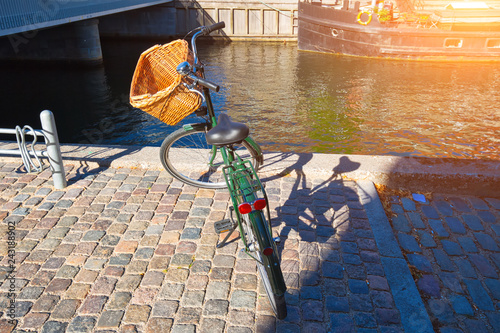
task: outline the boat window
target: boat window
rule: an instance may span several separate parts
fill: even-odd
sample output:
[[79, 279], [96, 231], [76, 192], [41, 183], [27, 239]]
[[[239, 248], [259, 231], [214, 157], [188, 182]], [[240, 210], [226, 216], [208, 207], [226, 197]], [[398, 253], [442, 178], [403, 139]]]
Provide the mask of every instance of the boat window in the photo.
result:
[[461, 48], [463, 43], [463, 40], [461, 39], [447, 38], [444, 43], [444, 47], [451, 48]]
[[489, 48], [500, 48], [500, 39], [488, 39], [486, 43], [486, 47]]

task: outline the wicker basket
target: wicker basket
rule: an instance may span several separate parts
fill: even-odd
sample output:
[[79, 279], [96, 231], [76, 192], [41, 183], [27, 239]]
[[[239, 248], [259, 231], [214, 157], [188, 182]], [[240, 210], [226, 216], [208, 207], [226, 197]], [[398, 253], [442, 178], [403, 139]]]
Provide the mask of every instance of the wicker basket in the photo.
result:
[[131, 105], [144, 111], [159, 119], [169, 125], [174, 125], [200, 107], [202, 101], [200, 95], [189, 91], [181, 82], [182, 77], [177, 73], [176, 68], [181, 62], [186, 61], [193, 63], [193, 57], [186, 41], [182, 40], [177, 40], [161, 46], [157, 45], [143, 52], [140, 57], [133, 76], [130, 93], [130, 101]]

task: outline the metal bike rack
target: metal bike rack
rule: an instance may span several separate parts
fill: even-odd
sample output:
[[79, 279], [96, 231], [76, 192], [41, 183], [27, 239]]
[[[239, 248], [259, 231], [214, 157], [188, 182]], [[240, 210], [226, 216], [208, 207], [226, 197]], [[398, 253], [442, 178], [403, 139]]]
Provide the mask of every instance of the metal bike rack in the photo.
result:
[[[8, 129], [0, 128], [0, 134], [15, 134], [19, 149], [0, 149], [0, 155], [21, 155], [26, 171], [31, 172], [33, 168], [38, 172], [42, 171], [42, 165], [38, 157], [44, 157], [48, 158], [54, 183], [55, 189], [64, 189], [67, 185], [60, 146], [54, 116], [52, 112], [48, 110], [43, 110], [40, 115], [42, 130], [34, 130], [29, 126], [25, 126], [21, 129], [20, 125], [13, 129]], [[35, 151], [35, 146], [38, 136], [44, 137], [46, 146], [46, 151]], [[33, 135], [33, 140], [31, 143], [31, 151], [29, 151], [25, 139], [26, 134]], [[38, 166], [33, 162], [32, 157], [37, 161]]]

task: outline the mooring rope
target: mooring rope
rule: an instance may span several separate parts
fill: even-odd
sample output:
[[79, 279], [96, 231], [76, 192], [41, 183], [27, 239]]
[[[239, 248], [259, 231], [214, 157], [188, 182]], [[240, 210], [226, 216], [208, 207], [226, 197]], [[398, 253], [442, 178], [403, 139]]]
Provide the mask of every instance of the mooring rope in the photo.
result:
[[287, 17], [291, 18], [293, 17], [287, 14], [281, 10], [277, 8], [272, 6], [261, 0], [256, 0], [258, 1], [269, 8], [274, 10]]

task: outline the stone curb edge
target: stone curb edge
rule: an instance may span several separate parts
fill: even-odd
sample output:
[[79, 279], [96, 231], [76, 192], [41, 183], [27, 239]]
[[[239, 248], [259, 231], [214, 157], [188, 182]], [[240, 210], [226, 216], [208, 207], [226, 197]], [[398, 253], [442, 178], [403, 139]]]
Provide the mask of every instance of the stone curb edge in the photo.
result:
[[374, 185], [371, 181], [357, 181], [360, 200], [367, 214], [369, 222], [373, 232], [375, 240], [381, 256], [381, 260], [396, 306], [399, 310], [403, 327], [406, 332], [425, 333], [433, 333], [434, 331], [432, 324], [413, 278], [395, 237]]
[[[294, 170], [330, 177], [341, 175], [354, 180], [369, 180], [379, 184], [416, 191], [443, 193], [444, 192], [485, 197], [500, 197], [500, 161], [440, 158], [359, 155], [339, 154], [304, 153], [281, 153], [265, 152], [264, 166], [260, 171], [264, 176], [272, 178], [281, 176]], [[64, 144], [61, 147], [64, 163], [75, 165], [84, 169], [101, 167], [124, 168], [142, 168], [152, 170], [164, 170], [158, 155], [160, 147], [148, 146], [124, 146], [102, 145]], [[18, 145], [14, 142], [0, 141], [0, 146], [4, 149], [15, 149]], [[20, 161], [20, 157], [10, 157], [0, 156], [0, 160], [9, 160]], [[40, 144], [38, 150], [45, 148]]]

